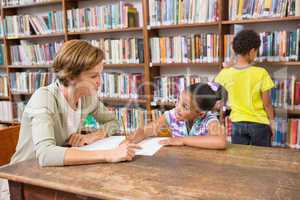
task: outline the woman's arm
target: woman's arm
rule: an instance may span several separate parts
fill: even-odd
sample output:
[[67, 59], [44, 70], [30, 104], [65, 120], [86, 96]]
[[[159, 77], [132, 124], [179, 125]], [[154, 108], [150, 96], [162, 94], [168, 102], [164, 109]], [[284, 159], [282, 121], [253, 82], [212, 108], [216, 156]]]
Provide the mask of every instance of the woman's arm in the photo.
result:
[[139, 148], [136, 144], [127, 144], [121, 145], [115, 149], [103, 151], [86, 151], [80, 150], [76, 148], [69, 148], [58, 146], [56, 140], [54, 132], [53, 124], [55, 123], [51, 114], [47, 113], [41, 113], [34, 116], [32, 122], [32, 129], [33, 141], [35, 146], [34, 148], [36, 151], [36, 156], [39, 162], [40, 166], [58, 166], [69, 165], [88, 164], [100, 162], [117, 162], [127, 160], [131, 160], [134, 156], [134, 151]]
[[106, 137], [106, 131], [102, 129], [101, 129], [94, 132], [86, 134], [82, 134], [78, 133], [71, 134], [71, 135], [66, 142], [66, 144], [72, 147], [78, 147], [90, 144], [98, 140], [102, 139]]
[[227, 144], [226, 139], [224, 126], [223, 128], [218, 121], [214, 121], [208, 124], [208, 129], [209, 135], [207, 136], [194, 136], [180, 137], [172, 138], [165, 140], [161, 141], [161, 144], [166, 145], [180, 146], [184, 145], [189, 146], [202, 148], [209, 149], [225, 149]]
[[114, 149], [110, 150], [88, 151], [78, 150], [80, 149], [74, 148], [70, 148], [66, 150], [64, 160], [64, 165], [72, 165], [89, 164], [101, 162], [119, 162], [128, 160], [128, 161], [132, 160], [135, 155], [135, 151], [140, 148], [138, 145], [134, 144], [123, 144], [118, 147]]

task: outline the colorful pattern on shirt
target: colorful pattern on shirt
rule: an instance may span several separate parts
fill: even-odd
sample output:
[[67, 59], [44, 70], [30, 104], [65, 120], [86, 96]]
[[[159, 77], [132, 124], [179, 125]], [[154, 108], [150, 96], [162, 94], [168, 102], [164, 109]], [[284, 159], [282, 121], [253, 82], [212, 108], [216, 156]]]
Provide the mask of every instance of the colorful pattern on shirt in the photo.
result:
[[176, 118], [175, 113], [175, 109], [173, 109], [165, 112], [164, 115], [167, 121], [168, 125], [172, 132], [172, 136], [175, 137], [194, 136], [207, 136], [208, 134], [208, 124], [213, 121], [218, 121], [217, 115], [211, 112], [207, 112], [205, 116], [201, 118], [200, 117], [195, 120], [193, 125], [190, 131], [188, 131], [188, 127], [187, 122], [183, 121], [177, 121]]

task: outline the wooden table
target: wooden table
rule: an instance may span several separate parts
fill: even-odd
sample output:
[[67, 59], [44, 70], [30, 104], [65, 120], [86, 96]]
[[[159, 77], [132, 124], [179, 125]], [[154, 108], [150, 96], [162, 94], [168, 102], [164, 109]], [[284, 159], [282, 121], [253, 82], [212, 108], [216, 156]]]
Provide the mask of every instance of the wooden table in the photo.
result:
[[300, 151], [288, 149], [267, 148], [236, 145], [230, 145], [226, 151], [204, 150], [187, 147], [163, 147], [154, 157], [146, 157], [138, 156], [134, 161], [115, 164], [100, 164], [66, 167], [54, 167], [42, 168], [34, 161], [28, 161], [4, 168], [0, 170], [0, 177], [10, 179], [10, 188], [13, 199], [32, 199], [36, 200], [51, 199], [139, 199], [214, 199], [290, 199], [300, 199]]

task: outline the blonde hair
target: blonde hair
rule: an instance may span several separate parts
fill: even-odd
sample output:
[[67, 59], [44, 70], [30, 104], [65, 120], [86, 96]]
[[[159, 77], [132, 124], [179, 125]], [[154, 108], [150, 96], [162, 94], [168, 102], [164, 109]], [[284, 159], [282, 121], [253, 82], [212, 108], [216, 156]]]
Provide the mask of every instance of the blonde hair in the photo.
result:
[[88, 42], [80, 40], [72, 40], [65, 42], [57, 54], [54, 60], [53, 67], [55, 73], [56, 71], [59, 81], [65, 86], [69, 86], [69, 81], [77, 77], [84, 71], [90, 70], [98, 64], [101, 63], [104, 58], [104, 54], [102, 50], [89, 44]]

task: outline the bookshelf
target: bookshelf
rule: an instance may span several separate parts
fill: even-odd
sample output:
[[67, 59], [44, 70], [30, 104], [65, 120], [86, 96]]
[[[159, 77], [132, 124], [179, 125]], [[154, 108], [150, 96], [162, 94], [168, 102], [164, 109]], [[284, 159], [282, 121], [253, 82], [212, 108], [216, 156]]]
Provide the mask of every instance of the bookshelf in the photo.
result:
[[[157, 107], [166, 108], [171, 108], [175, 106], [175, 103], [157, 102], [153, 103], [154, 93], [154, 87], [151, 83], [153, 82], [154, 78], [161, 75], [161, 69], [165, 69], [165, 71], [173, 71], [173, 68], [178, 68], [184, 70], [188, 67], [199, 70], [211, 69], [217, 71], [221, 69], [224, 58], [224, 36], [227, 34], [234, 34], [234, 26], [241, 25], [256, 25], [267, 26], [275, 24], [279, 26], [292, 23], [300, 24], [300, 16], [275, 17], [237, 20], [235, 19], [231, 20], [229, 16], [229, 4], [230, 0], [216, 0], [216, 4], [219, 9], [216, 16], [211, 16], [210, 20], [191, 20], [179, 20], [174, 24], [167, 23], [153, 24], [149, 22], [154, 20], [150, 17], [151, 7], [151, 0], [131, 0], [142, 8], [139, 11], [140, 19], [138, 27], [119, 27], [95, 30], [91, 28], [87, 28], [79, 31], [68, 29], [68, 10], [72, 10], [96, 6], [102, 6], [100, 1], [60, 0], [52, 0], [48, 1], [23, 5], [6, 5], [1, 7], [1, 20], [3, 21], [8, 16], [16, 15], [20, 11], [28, 9], [36, 9], [57, 6], [62, 13], [62, 22], [63, 28], [61, 33], [56, 33], [37, 35], [31, 35], [12, 37], [0, 37], [1, 42], [4, 46], [4, 64], [0, 66], [1, 72], [5, 71], [9, 75], [12, 73], [30, 70], [42, 70], [46, 72], [51, 72], [51, 64], [29, 64], [16, 65], [12, 63], [12, 57], [10, 53], [11, 46], [18, 45], [23, 41], [37, 42], [45, 40], [48, 41], [67, 41], [73, 39], [89, 39], [110, 38], [117, 39], [123, 36], [141, 38], [143, 39], [143, 51], [144, 61], [139, 63], [105, 64], [103, 69], [134, 70], [142, 70], [144, 77], [145, 89], [145, 96], [141, 99], [119, 98], [99, 97], [104, 102], [116, 105], [123, 105], [131, 102], [145, 106], [148, 113], [148, 118], [151, 119], [151, 111]], [[195, 33], [201, 33], [205, 29], [210, 30], [206, 33], [215, 33], [219, 36], [217, 41], [219, 45], [217, 52], [218, 61], [210, 62], [192, 62], [170, 63], [153, 63], [151, 57], [151, 38], [156, 37], [185, 33], [191, 30]], [[297, 70], [300, 66], [300, 61], [258, 62], [259, 65], [268, 67], [272, 69], [285, 67]], [[26, 98], [33, 93], [26, 93], [16, 94], [9, 91], [8, 97], [0, 97], [1, 101], [13, 101]], [[296, 109], [277, 109], [278, 113], [284, 112], [290, 115], [296, 116], [300, 115], [300, 111]], [[115, 0], [110, 3], [119, 3]], [[103, 5], [108, 4], [104, 0]], [[10, 83], [9, 79], [9, 88], [11, 88]], [[92, 2], [87, 5], [86, 2]], [[213, 1], [208, 1], [212, 4]], [[125, 2], [132, 2], [129, 0]]]
[[294, 21], [299, 21], [300, 19], [300, 17], [298, 16], [290, 16], [288, 17], [278, 17], [263, 19], [256, 19], [238, 20], [226, 20], [222, 21], [223, 26], [224, 25], [229, 24], [227, 25], [244, 24], [252, 24], [269, 23], [274, 23], [272, 22], [279, 23], [284, 23]]

